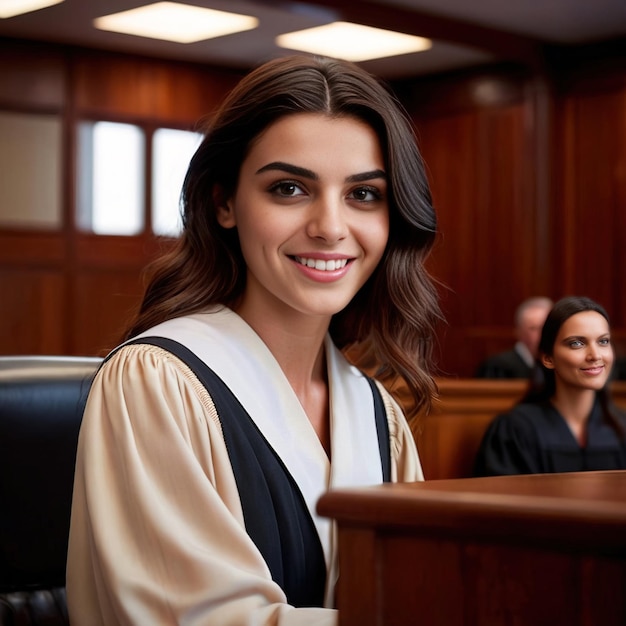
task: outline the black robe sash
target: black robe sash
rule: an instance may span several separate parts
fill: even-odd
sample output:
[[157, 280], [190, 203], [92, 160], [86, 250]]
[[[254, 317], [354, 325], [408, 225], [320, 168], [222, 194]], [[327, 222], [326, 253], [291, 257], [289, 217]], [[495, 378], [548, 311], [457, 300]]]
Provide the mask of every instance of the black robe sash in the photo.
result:
[[[240, 497], [247, 532], [265, 559], [273, 579], [285, 592], [289, 604], [298, 607], [322, 607], [324, 603], [326, 567], [323, 549], [314, 523], [298, 486], [288, 470], [239, 401], [217, 374], [185, 346], [171, 339], [160, 337], [142, 337], [124, 344], [148, 344], [163, 348], [177, 357], [188, 366], [207, 390], [217, 410]], [[376, 422], [384, 481], [389, 483], [391, 470], [388, 422], [381, 395], [374, 382], [368, 378], [374, 398]]]

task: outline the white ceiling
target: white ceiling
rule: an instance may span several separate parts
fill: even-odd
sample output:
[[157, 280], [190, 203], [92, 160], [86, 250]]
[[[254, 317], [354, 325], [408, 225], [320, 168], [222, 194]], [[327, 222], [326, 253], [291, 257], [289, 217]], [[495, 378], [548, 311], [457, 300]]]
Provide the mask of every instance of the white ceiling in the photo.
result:
[[584, 44], [624, 37], [626, 33], [626, 0], [352, 0], [312, 0], [308, 3], [283, 0], [184, 0], [189, 4], [255, 15], [260, 19], [260, 27], [252, 31], [191, 44], [179, 44], [100, 31], [92, 27], [92, 20], [96, 17], [147, 4], [152, 0], [66, 0], [61, 4], [20, 16], [0, 20], [0, 36], [42, 40], [243, 69], [248, 69], [269, 58], [290, 53], [275, 46], [274, 39], [278, 34], [313, 26], [337, 19], [363, 22], [434, 38], [433, 49], [421, 53], [363, 63], [364, 67], [388, 79], [415, 76], [493, 62], [512, 60], [531, 62], [541, 58], [545, 44]]

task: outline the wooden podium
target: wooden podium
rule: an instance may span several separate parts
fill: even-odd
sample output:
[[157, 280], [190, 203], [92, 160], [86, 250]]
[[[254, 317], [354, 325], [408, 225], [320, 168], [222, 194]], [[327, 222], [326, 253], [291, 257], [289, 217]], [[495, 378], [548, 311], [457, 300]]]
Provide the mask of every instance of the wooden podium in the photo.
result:
[[626, 472], [617, 471], [445, 480], [336, 491], [323, 495], [318, 504], [318, 512], [337, 521], [341, 577], [336, 591], [340, 626], [626, 626]]

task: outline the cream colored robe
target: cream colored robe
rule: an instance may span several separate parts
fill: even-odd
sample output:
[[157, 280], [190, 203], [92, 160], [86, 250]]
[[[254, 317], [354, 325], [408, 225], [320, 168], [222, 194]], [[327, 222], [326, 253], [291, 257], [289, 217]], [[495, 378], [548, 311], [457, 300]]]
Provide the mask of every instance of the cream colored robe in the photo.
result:
[[[370, 389], [365, 379], [326, 338], [330, 398], [331, 464], [296, 396], [272, 354], [254, 331], [229, 308], [214, 312], [185, 317], [159, 325], [144, 336], [166, 336], [183, 343], [212, 368], [232, 390], [297, 481], [319, 533], [327, 564], [326, 608], [295, 608], [288, 605], [282, 589], [274, 583], [263, 557], [246, 532], [235, 479], [211, 397], [188, 367], [169, 352], [150, 345], [123, 346], [100, 370], [90, 392], [79, 439], [68, 557], [67, 592], [72, 626], [156, 625], [175, 624], [212, 626], [245, 625], [336, 625], [337, 613], [331, 608], [337, 567], [334, 527], [330, 520], [318, 516], [314, 508], [321, 494], [332, 488], [378, 484], [383, 479]], [[414, 442], [399, 405], [383, 390], [391, 439], [392, 481], [414, 481], [424, 479]]]

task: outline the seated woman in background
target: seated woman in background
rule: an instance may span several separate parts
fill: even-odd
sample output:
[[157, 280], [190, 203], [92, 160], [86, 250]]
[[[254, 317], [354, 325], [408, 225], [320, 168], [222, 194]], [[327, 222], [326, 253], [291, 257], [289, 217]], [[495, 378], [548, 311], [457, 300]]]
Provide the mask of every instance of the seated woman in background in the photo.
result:
[[477, 455], [474, 475], [479, 476], [626, 469], [626, 417], [613, 405], [608, 384], [614, 360], [614, 352], [611, 342], [609, 317], [603, 307], [587, 297], [566, 297], [557, 302], [549, 314], [542, 329], [537, 367], [541, 368], [543, 375], [534, 377], [524, 398], [508, 413], [497, 416], [487, 429]]

